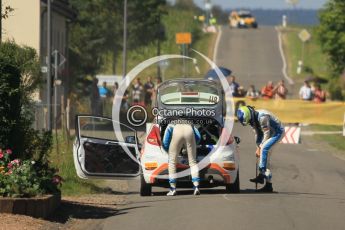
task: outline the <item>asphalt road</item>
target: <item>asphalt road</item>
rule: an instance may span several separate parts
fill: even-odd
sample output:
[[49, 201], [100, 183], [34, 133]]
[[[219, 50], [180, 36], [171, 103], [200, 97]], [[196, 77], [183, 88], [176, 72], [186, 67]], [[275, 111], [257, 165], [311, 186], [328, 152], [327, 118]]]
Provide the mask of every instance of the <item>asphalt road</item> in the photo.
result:
[[282, 72], [283, 66], [282, 54], [280, 53], [279, 46], [278, 34], [274, 27], [261, 27], [257, 30], [235, 29], [230, 29], [227, 27], [222, 27], [222, 36], [219, 43], [219, 48], [217, 53], [216, 62], [218, 66], [224, 66], [231, 69], [236, 77], [237, 82], [247, 90], [252, 83], [258, 91], [269, 81], [276, 83], [280, 80], [284, 79], [289, 90], [289, 94], [288, 97], [292, 97], [292, 95], [296, 95], [296, 91], [299, 86], [289, 85]]
[[[191, 190], [182, 190], [177, 197], [165, 197], [166, 190], [154, 188], [154, 197], [140, 197], [138, 193], [139, 183], [135, 180], [129, 182], [128, 204], [121, 206], [116, 216], [108, 218], [103, 222], [103, 229], [119, 229], [123, 230], [146, 229], [199, 229], [253, 229], [257, 230], [266, 229], [345, 229], [345, 161], [334, 156], [331, 151], [305, 138], [300, 145], [278, 145], [273, 153], [272, 160], [273, 185], [276, 192], [272, 194], [258, 194], [254, 192], [254, 185], [247, 180], [255, 175], [255, 148], [253, 134], [249, 127], [245, 128], [235, 125], [233, 133], [242, 139], [240, 150], [241, 159], [240, 166], [241, 194], [225, 194], [222, 187], [209, 190], [201, 190], [201, 196], [194, 197]], [[225, 27], [219, 45], [218, 64], [231, 67], [239, 77], [242, 84], [251, 84], [254, 80], [256, 85], [262, 85], [268, 80], [278, 80], [282, 78], [281, 69], [282, 64], [277, 42], [277, 35], [274, 28], [262, 28], [258, 30], [231, 30]]]

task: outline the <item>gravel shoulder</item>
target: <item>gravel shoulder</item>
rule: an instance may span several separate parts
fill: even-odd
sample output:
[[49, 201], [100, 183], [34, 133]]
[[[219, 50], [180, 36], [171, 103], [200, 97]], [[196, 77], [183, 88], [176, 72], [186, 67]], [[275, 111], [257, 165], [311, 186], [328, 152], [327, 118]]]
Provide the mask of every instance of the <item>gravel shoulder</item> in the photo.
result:
[[119, 211], [118, 206], [126, 204], [127, 200], [128, 185], [126, 181], [104, 181], [104, 187], [106, 188], [106, 192], [101, 194], [93, 194], [74, 197], [76, 196], [66, 196], [62, 197], [62, 202], [60, 206], [48, 219], [44, 220], [21, 215], [14, 215], [1, 213], [1, 219], [0, 230], [16, 230], [20, 229], [25, 230], [48, 230], [63, 229], [74, 230], [89, 229], [93, 230], [102, 229], [104, 219], [111, 216], [117, 215]]

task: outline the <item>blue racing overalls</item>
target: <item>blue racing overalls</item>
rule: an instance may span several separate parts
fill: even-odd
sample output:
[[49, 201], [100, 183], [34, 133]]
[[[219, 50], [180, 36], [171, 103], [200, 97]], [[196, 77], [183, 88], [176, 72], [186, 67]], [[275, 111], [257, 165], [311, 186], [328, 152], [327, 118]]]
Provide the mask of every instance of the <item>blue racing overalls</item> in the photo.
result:
[[277, 117], [268, 111], [264, 110], [256, 110], [254, 120], [251, 125], [255, 132], [256, 136], [256, 143], [259, 148], [260, 146], [260, 155], [259, 168], [260, 172], [266, 176], [266, 181], [270, 182], [272, 178], [272, 174], [270, 170], [270, 158], [272, 150], [276, 143], [279, 143], [285, 134], [284, 128], [283, 126]]

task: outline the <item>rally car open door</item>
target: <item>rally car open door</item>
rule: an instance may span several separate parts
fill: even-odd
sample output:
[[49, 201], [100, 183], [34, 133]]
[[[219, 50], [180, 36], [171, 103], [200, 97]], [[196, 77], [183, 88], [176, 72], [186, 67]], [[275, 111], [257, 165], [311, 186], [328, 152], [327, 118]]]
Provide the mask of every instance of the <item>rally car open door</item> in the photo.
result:
[[[76, 117], [76, 139], [73, 148], [74, 163], [78, 176], [85, 179], [89, 178], [112, 179], [127, 179], [137, 177], [140, 173], [140, 165], [138, 159], [139, 154], [138, 141], [135, 130], [125, 125], [107, 118], [87, 115], [80, 115]], [[119, 127], [122, 137], [115, 134], [115, 130], [118, 130]]]

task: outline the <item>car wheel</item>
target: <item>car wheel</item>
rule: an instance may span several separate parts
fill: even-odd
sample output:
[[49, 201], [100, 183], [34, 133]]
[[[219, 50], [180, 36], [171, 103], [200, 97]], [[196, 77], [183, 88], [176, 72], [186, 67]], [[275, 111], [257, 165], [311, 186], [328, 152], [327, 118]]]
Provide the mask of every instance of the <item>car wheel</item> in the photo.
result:
[[226, 191], [229, 193], [239, 193], [240, 191], [240, 184], [239, 171], [238, 169], [237, 176], [237, 177], [234, 183], [230, 184], [227, 184], [226, 187]]
[[151, 196], [152, 191], [152, 187], [151, 184], [146, 183], [145, 179], [144, 178], [143, 174], [141, 174], [140, 177], [140, 195], [143, 196]]

